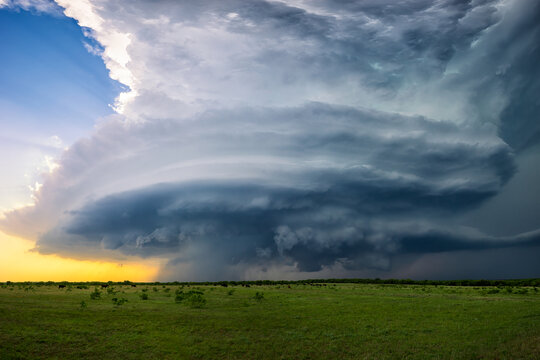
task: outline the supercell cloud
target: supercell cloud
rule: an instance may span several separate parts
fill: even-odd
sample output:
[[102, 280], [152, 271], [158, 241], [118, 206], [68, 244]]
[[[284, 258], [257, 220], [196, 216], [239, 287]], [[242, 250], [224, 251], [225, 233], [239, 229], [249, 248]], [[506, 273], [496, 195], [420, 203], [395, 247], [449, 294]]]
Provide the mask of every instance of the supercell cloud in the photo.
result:
[[[36, 196], [36, 206], [9, 212], [1, 225], [5, 230], [36, 239], [36, 251], [76, 258], [119, 259], [125, 256], [159, 257], [168, 261], [161, 274], [162, 280], [314, 276], [432, 276], [433, 258], [442, 253], [457, 257], [435, 273], [440, 277], [452, 276], [462, 253], [462, 266], [497, 266], [500, 257], [486, 258], [502, 249], [514, 249], [509, 253], [539, 252], [540, 232], [534, 228], [511, 235], [493, 235], [462, 221], [464, 215], [497, 196], [519, 171], [515, 160], [521, 153], [538, 149], [540, 134], [538, 92], [540, 88], [540, 5], [539, 1], [370, 1], [146, 1], [57, 1], [101, 47], [90, 49], [102, 57], [112, 77], [127, 86], [114, 105], [117, 113], [99, 122], [91, 135], [74, 143], [59, 159], [60, 168], [48, 176]], [[531, 266], [524, 275], [538, 274], [539, 267]], [[487, 277], [513, 273], [482, 272]], [[411, 272], [411, 264], [422, 271]]]

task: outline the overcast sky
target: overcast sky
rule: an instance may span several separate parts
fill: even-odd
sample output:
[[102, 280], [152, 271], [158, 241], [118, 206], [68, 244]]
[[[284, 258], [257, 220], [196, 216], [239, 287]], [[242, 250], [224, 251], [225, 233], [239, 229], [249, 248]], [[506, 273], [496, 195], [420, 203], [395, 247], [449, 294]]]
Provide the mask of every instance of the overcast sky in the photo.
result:
[[4, 174], [0, 180], [1, 231], [35, 241], [35, 251], [75, 259], [118, 261], [125, 257], [162, 260], [157, 280], [194, 280], [339, 277], [481, 278], [539, 277], [540, 269], [540, 0], [299, 0], [283, 1], [241, 0], [175, 1], [121, 0], [0, 0], [0, 28], [4, 52], [0, 57], [1, 163]]

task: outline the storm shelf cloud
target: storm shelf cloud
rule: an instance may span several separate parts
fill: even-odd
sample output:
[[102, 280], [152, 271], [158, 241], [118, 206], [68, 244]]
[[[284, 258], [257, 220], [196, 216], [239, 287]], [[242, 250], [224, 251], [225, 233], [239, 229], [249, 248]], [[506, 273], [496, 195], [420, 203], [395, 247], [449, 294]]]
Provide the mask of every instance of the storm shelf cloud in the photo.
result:
[[[540, 1], [449, 1], [331, 1], [305, 0], [283, 1], [154, 1], [56, 0], [67, 16], [74, 18], [96, 44], [111, 77], [127, 86], [113, 104], [117, 113], [99, 121], [92, 134], [75, 142], [60, 156], [58, 169], [46, 176], [43, 186], [35, 194], [35, 206], [10, 211], [1, 221], [2, 229], [36, 239], [35, 251], [81, 259], [161, 258], [166, 260], [161, 279], [218, 279], [223, 278], [329, 276], [462, 276], [454, 260], [444, 262], [434, 271], [433, 259], [442, 254], [461, 255], [470, 276], [490, 276], [490, 272], [474, 272], [474, 265], [496, 267], [501, 248], [540, 254], [540, 221], [513, 234], [492, 233], [468, 220], [467, 214], [480, 210], [507, 189], [512, 180], [522, 174], [520, 157], [540, 150], [539, 75]], [[523, 276], [538, 275], [540, 264], [524, 269]], [[520, 258], [514, 257], [503, 266], [519, 266]], [[496, 271], [491, 276], [516, 273]]]

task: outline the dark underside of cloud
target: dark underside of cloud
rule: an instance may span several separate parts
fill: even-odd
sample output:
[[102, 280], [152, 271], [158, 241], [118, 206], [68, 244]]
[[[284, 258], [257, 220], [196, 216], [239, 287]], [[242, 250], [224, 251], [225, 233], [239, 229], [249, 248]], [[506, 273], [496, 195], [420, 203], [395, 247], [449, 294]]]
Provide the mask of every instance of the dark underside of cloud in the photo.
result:
[[[539, 253], [540, 232], [528, 229], [512, 236], [495, 236], [461, 224], [459, 217], [495, 198], [519, 170], [514, 158], [540, 144], [540, 45], [540, 1], [371, 0], [357, 1], [209, 1], [161, 2], [96, 0], [95, 14], [103, 20], [90, 36], [107, 40], [107, 30], [129, 35], [129, 45], [124, 49], [130, 59], [124, 69], [133, 77], [133, 98], [124, 104], [123, 114], [105, 119], [91, 136], [74, 143], [60, 160], [60, 168], [45, 179], [34, 207], [11, 211], [0, 224], [7, 231], [35, 237], [37, 251], [78, 258], [160, 257], [168, 262], [160, 277], [210, 279], [247, 277], [251, 269], [279, 269], [267, 276], [279, 277], [286, 271], [347, 276], [351, 274], [429, 277], [439, 258], [445, 270], [437, 270], [441, 277], [456, 273], [456, 267], [470, 269], [475, 260], [495, 270], [503, 248], [516, 255], [525, 249]], [[113, 75], [120, 64], [102, 55]], [[522, 273], [538, 271], [534, 266]]]
[[[415, 191], [390, 191], [375, 187], [349, 186], [335, 187], [321, 191], [304, 191], [239, 184], [208, 184], [157, 185], [146, 189], [109, 196], [70, 213], [69, 222], [43, 236], [38, 243], [38, 250], [47, 253], [51, 251], [72, 255], [113, 250], [129, 255], [150, 256], [168, 256], [174, 262], [196, 262], [200, 272], [208, 271], [207, 276], [216, 278], [215, 270], [238, 264], [243, 266], [258, 265], [273, 261], [290, 261], [303, 272], [320, 271], [322, 266], [331, 266], [338, 262], [350, 269], [366, 268], [389, 269], [388, 259], [396, 254], [416, 254], [540, 245], [540, 231], [533, 232], [512, 237], [497, 238], [464, 230], [437, 228], [425, 224], [412, 226], [410, 217], [404, 217], [402, 211], [409, 211], [416, 200], [415, 212], [440, 210], [447, 203], [447, 211], [455, 210], [455, 203], [461, 195], [470, 198], [470, 194], [454, 194], [449, 202], [442, 193], [436, 203], [431, 200], [423, 203], [422, 195]], [[389, 205], [377, 202], [399, 203], [396, 219], [389, 215]]]

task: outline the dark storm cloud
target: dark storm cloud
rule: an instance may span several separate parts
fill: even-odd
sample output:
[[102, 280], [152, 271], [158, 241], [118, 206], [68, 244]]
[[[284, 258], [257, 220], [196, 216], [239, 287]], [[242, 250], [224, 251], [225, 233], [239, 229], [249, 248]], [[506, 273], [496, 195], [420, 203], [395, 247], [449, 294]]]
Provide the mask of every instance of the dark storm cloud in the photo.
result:
[[528, 15], [513, 27], [502, 45], [509, 48], [516, 48], [517, 53], [521, 48], [524, 54], [508, 61], [505, 67], [500, 68], [499, 75], [503, 79], [511, 95], [507, 106], [501, 114], [501, 136], [509, 144], [517, 150], [521, 151], [540, 143], [540, 101], [538, 95], [540, 90], [540, 45], [540, 3], [528, 1], [527, 5]]
[[[70, 213], [66, 223], [41, 238], [37, 245], [38, 250], [45, 253], [52, 251], [76, 256], [88, 252], [115, 250], [127, 255], [152, 256], [165, 255], [177, 263], [182, 262], [182, 253], [200, 248], [213, 250], [183, 260], [197, 263], [210, 278], [217, 275], [210, 270], [218, 264], [218, 270], [236, 264], [249, 265], [275, 260], [291, 260], [300, 271], [320, 271], [322, 266], [332, 266], [338, 261], [347, 268], [389, 268], [389, 258], [396, 254], [414, 254], [538, 245], [540, 241], [540, 232], [536, 231], [511, 237], [492, 237], [466, 229], [447, 229], [435, 228], [431, 225], [412, 225], [410, 221], [402, 211], [395, 219], [389, 219], [386, 212], [376, 215], [357, 206], [363, 199], [337, 190], [304, 192], [297, 190], [253, 186], [248, 184], [209, 184], [156, 185], [150, 188], [109, 196]], [[385, 197], [386, 202], [402, 203], [408, 201], [406, 196]], [[345, 200], [348, 195], [354, 198], [358, 203]], [[445, 207], [445, 202], [441, 200], [440, 206]], [[403, 223], [404, 214], [408, 224]]]
[[[290, 261], [301, 271], [316, 271], [339, 262], [346, 268], [388, 268], [390, 256], [398, 252], [451, 250], [448, 245], [453, 243], [456, 249], [492, 246], [480, 241], [460, 242], [459, 234], [444, 234], [439, 223], [453, 213], [473, 207], [495, 194], [513, 173], [514, 168], [510, 149], [483, 129], [462, 129], [450, 123], [437, 122], [427, 119], [314, 103], [302, 107], [286, 109], [247, 109], [204, 113], [194, 121], [182, 123], [148, 123], [133, 127], [104, 128], [102, 137], [96, 135], [93, 140], [112, 156], [112, 168], [99, 170], [106, 173], [145, 163], [146, 159], [164, 158], [164, 165], [170, 165], [168, 158], [172, 155], [182, 164], [182, 155], [194, 163], [219, 150], [222, 158], [234, 159], [226, 168], [238, 169], [240, 177], [227, 176], [214, 157], [201, 180], [152, 185], [126, 192], [120, 192], [88, 201], [63, 215], [60, 224], [39, 238], [37, 249], [41, 252], [83, 257], [117, 254], [167, 257], [174, 263], [193, 262], [200, 266], [198, 273], [214, 277], [226, 266], [246, 266], [268, 262]], [[118, 158], [115, 144], [105, 140], [111, 135], [124, 139], [122, 147], [136, 141], [144, 153]], [[85, 149], [95, 147], [90, 143], [73, 148], [65, 163], [77, 166], [63, 171], [77, 171], [82, 160], [88, 158]], [[251, 158], [265, 157], [265, 174], [260, 180], [248, 179], [251, 168], [259, 168], [261, 163], [250, 164]], [[140, 134], [145, 134], [145, 145], [140, 143]], [[105, 166], [111, 159], [100, 157]], [[184, 172], [181, 167], [176, 174], [181, 177]]]

